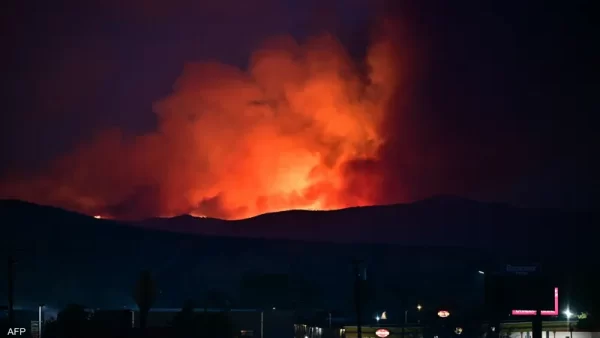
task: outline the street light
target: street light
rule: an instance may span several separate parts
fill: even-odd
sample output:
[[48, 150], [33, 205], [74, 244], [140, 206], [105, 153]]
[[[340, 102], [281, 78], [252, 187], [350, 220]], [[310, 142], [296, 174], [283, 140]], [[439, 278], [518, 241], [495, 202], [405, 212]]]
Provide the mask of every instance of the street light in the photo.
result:
[[574, 314], [571, 312], [569, 308], [568, 308], [563, 312], [567, 318], [568, 326], [570, 334], [569, 338], [573, 338], [573, 326], [571, 322], [570, 323], [570, 318], [573, 317]]
[[43, 322], [43, 313], [45, 305], [44, 304], [40, 304], [38, 308], [38, 337], [41, 338], [42, 334]]
[[[422, 309], [423, 308], [421, 304], [418, 304], [417, 306], [417, 310], [419, 313]], [[419, 318], [417, 319], [417, 323], [420, 324], [420, 316], [418, 316]]]
[[[409, 310], [407, 310], [409, 309], [405, 310], [405, 319], [404, 323], [407, 324], [408, 322], [408, 314]], [[419, 303], [416, 308], [419, 311], [421, 311], [422, 307]]]
[[483, 271], [479, 270], [478, 272], [479, 274], [483, 275], [486, 273]]

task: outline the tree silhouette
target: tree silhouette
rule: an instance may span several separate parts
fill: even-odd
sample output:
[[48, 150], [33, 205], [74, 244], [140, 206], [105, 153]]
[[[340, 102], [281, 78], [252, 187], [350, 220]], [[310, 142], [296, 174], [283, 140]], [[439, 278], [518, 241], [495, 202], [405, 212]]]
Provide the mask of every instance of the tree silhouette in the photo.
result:
[[149, 270], [145, 270], [141, 272], [141, 273], [134, 290], [134, 299], [139, 309], [140, 313], [140, 328], [143, 332], [146, 328], [147, 324], [147, 320], [148, 314], [154, 303], [156, 298], [156, 285]]
[[588, 313], [586, 312], [584, 317], [583, 315], [581, 319], [578, 319], [577, 324], [577, 329], [581, 330], [590, 331], [592, 332], [600, 330], [600, 316], [596, 315], [593, 314], [595, 313]]
[[66, 307], [59, 313], [56, 320], [46, 323], [42, 337], [53, 338], [79, 338], [85, 336], [86, 331], [90, 328], [90, 315], [82, 305], [72, 304]]
[[236, 330], [231, 320], [229, 312], [220, 312], [218, 313], [205, 313], [199, 314], [200, 320], [198, 321], [201, 325], [203, 333], [203, 336], [207, 337], [234, 338]]
[[197, 322], [197, 315], [194, 311], [195, 306], [193, 302], [188, 300], [183, 306], [181, 311], [175, 315], [171, 324], [173, 331], [174, 337], [179, 338], [192, 338], [200, 336], [201, 329]]
[[236, 330], [231, 320], [229, 312], [208, 312], [204, 311], [199, 313], [194, 311], [195, 307], [193, 301], [187, 301], [180, 312], [176, 314], [171, 323], [172, 333], [172, 337], [177, 338], [219, 337], [222, 338], [234, 338]]

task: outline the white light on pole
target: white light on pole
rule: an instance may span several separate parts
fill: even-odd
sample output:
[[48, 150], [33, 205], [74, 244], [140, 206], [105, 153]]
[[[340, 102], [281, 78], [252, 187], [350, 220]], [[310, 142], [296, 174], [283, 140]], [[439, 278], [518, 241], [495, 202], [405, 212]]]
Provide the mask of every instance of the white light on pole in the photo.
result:
[[486, 273], [483, 271], [479, 270], [478, 272], [479, 274], [483, 275]]
[[41, 338], [42, 334], [42, 326], [43, 320], [42, 322], [43, 314], [43, 307], [45, 306], [44, 304], [40, 304], [38, 308], [38, 337]]
[[568, 307], [564, 312], [564, 313], [567, 318], [569, 331], [570, 333], [569, 338], [573, 338], [573, 323], [570, 322], [571, 317], [575, 316], [574, 315], [570, 310]]

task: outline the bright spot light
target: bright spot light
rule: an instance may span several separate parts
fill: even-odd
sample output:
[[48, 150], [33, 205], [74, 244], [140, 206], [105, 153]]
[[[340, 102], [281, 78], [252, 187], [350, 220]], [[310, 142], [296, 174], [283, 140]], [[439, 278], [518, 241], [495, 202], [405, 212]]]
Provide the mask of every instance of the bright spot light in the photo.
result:
[[419, 312], [422, 308], [422, 307], [419, 303], [419, 305], [417, 305], [417, 309]]
[[564, 315], [565, 314], [567, 318], [571, 318], [573, 315], [573, 313], [569, 310], [571, 309], [568, 309], [564, 311]]
[[99, 215], [95, 215], [94, 218], [96, 219], [100, 219], [103, 218]]
[[485, 272], [480, 270], [479, 272], [478, 270], [478, 273], [484, 275], [485, 273]]

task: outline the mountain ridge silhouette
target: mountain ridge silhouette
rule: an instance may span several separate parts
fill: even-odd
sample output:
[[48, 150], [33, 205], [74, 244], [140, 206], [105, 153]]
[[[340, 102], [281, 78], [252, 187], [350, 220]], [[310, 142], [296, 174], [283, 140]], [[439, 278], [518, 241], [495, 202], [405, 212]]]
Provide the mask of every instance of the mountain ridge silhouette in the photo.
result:
[[[333, 211], [287, 211], [236, 221], [188, 217], [127, 222], [96, 218], [55, 208], [18, 201], [0, 201], [0, 236], [3, 254], [17, 258], [17, 305], [56, 304], [78, 303], [96, 307], [134, 307], [130, 291], [142, 269], [151, 269], [164, 292], [157, 302], [159, 307], [175, 307], [209, 289], [217, 288], [231, 294], [238, 292], [240, 276], [249, 271], [264, 273], [284, 273], [307, 278], [328, 292], [326, 301], [343, 306], [351, 293], [351, 259], [360, 258], [371, 268], [370, 276], [402, 284], [438, 276], [456, 281], [447, 288], [461, 286], [479, 270], [494, 269], [507, 262], [542, 263], [548, 271], [574, 269], [593, 261], [598, 219], [597, 213], [515, 208], [507, 205], [442, 197], [408, 204], [351, 208]], [[426, 292], [463, 292], [443, 289]], [[0, 297], [4, 297], [7, 289], [1, 288]], [[0, 278], [7, 272], [1, 269]]]

